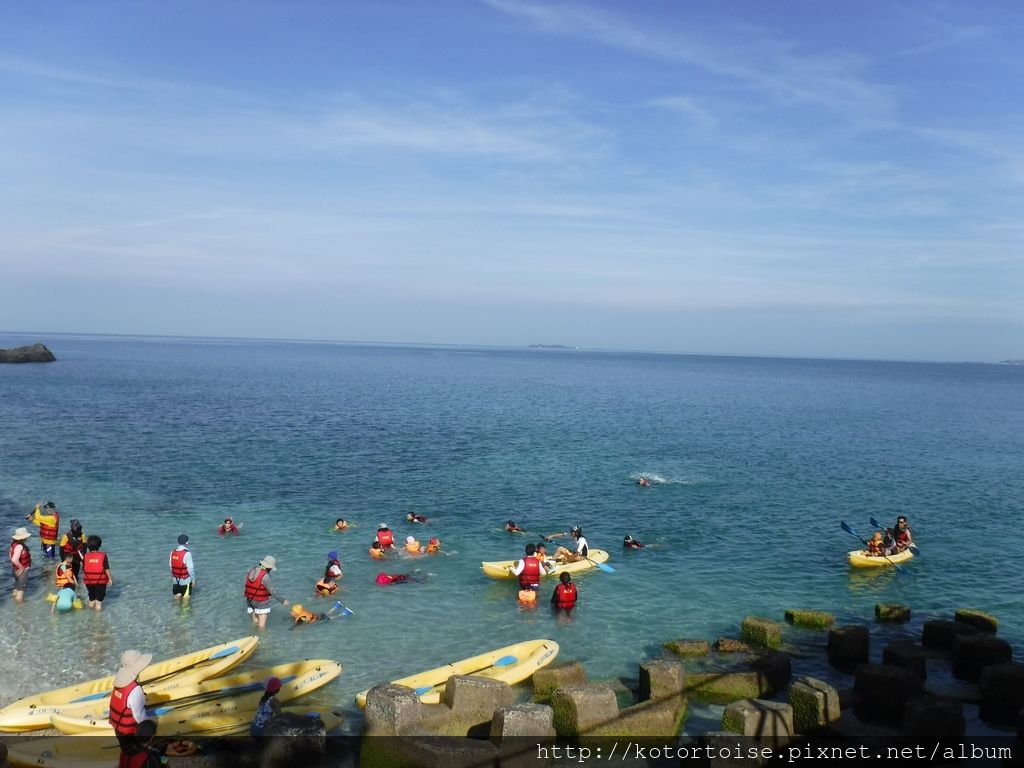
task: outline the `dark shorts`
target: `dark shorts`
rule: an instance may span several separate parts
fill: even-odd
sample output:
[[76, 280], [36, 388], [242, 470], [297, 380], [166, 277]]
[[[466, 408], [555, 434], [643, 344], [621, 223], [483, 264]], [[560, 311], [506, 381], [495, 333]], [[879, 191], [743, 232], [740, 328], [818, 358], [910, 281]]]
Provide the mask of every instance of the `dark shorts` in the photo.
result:
[[29, 569], [25, 569], [18, 575], [14, 577], [14, 589], [18, 591], [24, 591], [28, 581], [29, 575]]
[[191, 583], [186, 584], [172, 584], [172, 595], [185, 595], [189, 590]]
[[56, 544], [42, 544], [41, 548], [45, 556], [53, 559], [56, 555]]
[[86, 585], [87, 592], [89, 601], [101, 602], [105, 599], [107, 588], [107, 584], [103, 584], [99, 585]]

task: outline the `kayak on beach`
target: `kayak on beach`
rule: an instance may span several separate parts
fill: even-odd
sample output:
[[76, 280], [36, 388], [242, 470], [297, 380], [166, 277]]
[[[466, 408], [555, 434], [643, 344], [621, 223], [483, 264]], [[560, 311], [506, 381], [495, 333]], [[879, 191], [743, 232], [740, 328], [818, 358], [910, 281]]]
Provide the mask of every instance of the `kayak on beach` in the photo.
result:
[[[223, 696], [215, 696], [169, 703], [151, 710], [147, 708], [147, 713], [157, 724], [157, 736], [162, 737], [186, 735], [196, 733], [229, 734], [245, 730], [251, 722], [264, 692], [264, 685], [240, 693], [228, 692]], [[282, 702], [294, 700], [327, 684], [341, 674], [343, 666], [332, 660], [316, 660], [300, 674], [284, 681], [276, 698]], [[91, 718], [71, 717], [56, 713], [51, 718], [52, 725], [63, 733], [74, 735], [112, 735], [113, 731], [105, 715]]]
[[866, 550], [856, 550], [848, 552], [848, 561], [851, 566], [857, 568], [871, 568], [886, 567], [903, 563], [908, 561], [914, 557], [913, 553], [908, 549], [895, 554], [886, 556], [878, 556], [868, 555]]
[[[541, 569], [541, 576], [557, 576], [562, 573], [574, 573], [587, 571], [596, 568], [598, 564], [604, 564], [609, 558], [609, 553], [603, 550], [595, 549], [589, 549], [588, 559], [567, 563], [556, 563], [556, 567], [551, 570]], [[517, 578], [509, 569], [515, 565], [521, 558], [511, 560], [482, 562], [481, 567], [485, 575], [494, 579], [510, 579]], [[552, 563], [552, 559], [545, 562]]]
[[[472, 675], [513, 684], [523, 681], [539, 669], [551, 663], [559, 653], [559, 644], [553, 640], [537, 639], [508, 646], [406, 677], [390, 681], [393, 684], [415, 689], [422, 703], [433, 704], [439, 703], [447, 681], [452, 675]], [[360, 708], [365, 708], [368, 689], [357, 694], [356, 702]]]
[[[215, 646], [149, 665], [139, 676], [140, 683], [149, 689], [146, 694], [162, 693], [187, 686], [221, 675], [239, 665], [254, 653], [259, 641], [258, 636], [248, 636], [232, 642]], [[50, 727], [52, 716], [60, 714], [64, 706], [93, 702], [107, 702], [113, 689], [114, 675], [48, 691], [18, 700], [0, 710], [0, 731], [13, 732], [31, 731]]]

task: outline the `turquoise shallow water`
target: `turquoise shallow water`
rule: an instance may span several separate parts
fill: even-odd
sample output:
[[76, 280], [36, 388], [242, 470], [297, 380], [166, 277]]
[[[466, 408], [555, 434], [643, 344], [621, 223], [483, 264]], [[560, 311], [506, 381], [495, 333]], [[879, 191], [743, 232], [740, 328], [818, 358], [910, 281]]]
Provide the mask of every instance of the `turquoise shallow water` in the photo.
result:
[[[910, 603], [918, 617], [969, 605], [997, 614], [1004, 637], [1024, 641], [1019, 522], [1024, 512], [1024, 367], [706, 357], [569, 351], [402, 347], [243, 341], [56, 337], [47, 340], [60, 362], [47, 366], [0, 366], [0, 521], [9, 532], [38, 499], [54, 499], [67, 521], [74, 516], [103, 537], [117, 583], [103, 613], [50, 617], [41, 567], [22, 607], [11, 603], [9, 570], [0, 574], [0, 657], [5, 699], [111, 670], [121, 649], [135, 645], [165, 657], [251, 633], [240, 592], [245, 570], [267, 553], [278, 557], [277, 589], [308, 606], [328, 549], [339, 549], [345, 572], [341, 598], [356, 614], [328, 624], [289, 630], [284, 609], [276, 608], [254, 662], [269, 664], [301, 657], [334, 657], [346, 666], [342, 679], [317, 695], [320, 702], [346, 705], [362, 687], [524, 639], [549, 636], [561, 643], [563, 657], [582, 659], [593, 677], [628, 676], [667, 639], [735, 634], [745, 613], [780, 617], [786, 607], [823, 608], [848, 619], [869, 617], [877, 601]], [[592, 546], [610, 550], [616, 572], [580, 576], [581, 605], [570, 620], [517, 607], [512, 583], [488, 581], [479, 570], [480, 560], [517, 557], [525, 541], [500, 531], [510, 516], [531, 532], [548, 533], [581, 523]], [[840, 518], [866, 533], [870, 514], [891, 522], [899, 512], [909, 515], [924, 556], [909, 565], [910, 574], [850, 572], [844, 554], [857, 543], [839, 529]], [[380, 520], [400, 535], [440, 536], [447, 556], [388, 562], [391, 573], [420, 567], [431, 576], [423, 583], [378, 588], [366, 549]], [[190, 534], [201, 586], [189, 610], [171, 604], [166, 556], [181, 531]], [[220, 540], [213, 529], [228, 514], [243, 522], [243, 536]], [[620, 550], [626, 532], [655, 545], [639, 553]], [[359, 526], [341, 535], [328, 532], [338, 515]], [[412, 509], [431, 518], [425, 527], [403, 522]], [[635, 486], [641, 472], [662, 482], [648, 491]], [[791, 640], [820, 645], [822, 639], [794, 631]], [[0, 347], [30, 341], [9, 334]]]

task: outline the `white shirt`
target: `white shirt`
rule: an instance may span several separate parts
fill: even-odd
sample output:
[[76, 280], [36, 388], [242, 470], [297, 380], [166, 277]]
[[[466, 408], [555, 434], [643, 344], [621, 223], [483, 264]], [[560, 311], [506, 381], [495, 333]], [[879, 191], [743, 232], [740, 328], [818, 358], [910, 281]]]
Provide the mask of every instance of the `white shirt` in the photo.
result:
[[576, 553], [582, 556], [586, 556], [588, 553], [588, 545], [584, 536], [580, 536], [577, 542]]
[[126, 705], [137, 724], [147, 719], [147, 715], [145, 705], [145, 695], [141, 685], [134, 688], [129, 694], [127, 698]]
[[342, 571], [340, 567], [336, 564], [332, 563], [328, 571], [330, 575], [336, 578], [342, 577]]

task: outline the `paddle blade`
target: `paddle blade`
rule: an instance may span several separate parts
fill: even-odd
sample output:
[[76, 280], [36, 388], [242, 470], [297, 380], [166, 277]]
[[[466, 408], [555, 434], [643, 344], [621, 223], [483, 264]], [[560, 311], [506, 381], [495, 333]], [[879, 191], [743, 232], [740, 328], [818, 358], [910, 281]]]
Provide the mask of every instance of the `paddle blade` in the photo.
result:
[[858, 534], [844, 521], [841, 521], [841, 528], [846, 532], [858, 538], [860, 538]]
[[341, 614], [339, 615], [344, 616], [349, 616], [354, 615], [354, 612], [347, 608], [343, 608]]
[[500, 658], [491, 665], [497, 667], [512, 665], [518, 661], [517, 657], [513, 655], [507, 655]]
[[882, 529], [883, 527], [874, 517], [870, 517], [869, 520], [871, 526], [878, 529]]
[[240, 648], [237, 646], [231, 646], [229, 647], [210, 655], [207, 659], [212, 660], [217, 659], [232, 655], [239, 652]]
[[602, 563], [595, 562], [596, 567], [597, 567], [603, 571], [609, 573], [615, 573], [615, 569], [613, 567], [606, 564]]
[[920, 556], [920, 550], [915, 546], [911, 545], [908, 547], [912, 554], [916, 556]]

